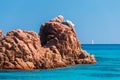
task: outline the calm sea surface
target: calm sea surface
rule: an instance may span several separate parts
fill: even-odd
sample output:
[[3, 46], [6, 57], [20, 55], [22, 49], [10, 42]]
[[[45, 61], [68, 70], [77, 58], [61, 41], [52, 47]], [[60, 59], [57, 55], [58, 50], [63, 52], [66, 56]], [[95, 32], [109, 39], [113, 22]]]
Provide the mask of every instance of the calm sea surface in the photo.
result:
[[110, 45], [96, 45], [98, 44], [91, 45], [86, 44], [82, 45], [82, 48], [88, 52], [95, 55], [97, 60], [97, 62], [96, 64], [86, 65], [79, 65], [71, 66], [64, 68], [60, 68], [49, 70], [40, 70], [26, 71], [16, 70], [0, 70], [0, 80], [120, 80], [120, 45], [108, 44]]

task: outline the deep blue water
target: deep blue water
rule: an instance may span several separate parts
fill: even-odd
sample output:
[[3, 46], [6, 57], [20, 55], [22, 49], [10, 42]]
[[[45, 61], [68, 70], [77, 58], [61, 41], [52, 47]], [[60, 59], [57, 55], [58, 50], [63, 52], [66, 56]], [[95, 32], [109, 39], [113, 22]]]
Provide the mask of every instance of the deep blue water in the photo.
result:
[[97, 62], [96, 64], [86, 65], [79, 65], [71, 66], [64, 68], [60, 68], [49, 70], [40, 70], [26, 71], [6, 70], [1, 70], [0, 73], [0, 80], [120, 80], [120, 45], [113, 44], [105, 45], [96, 45], [98, 44], [91, 45], [85, 44], [81, 46], [83, 47], [82, 48], [88, 52], [95, 55], [97, 60]]

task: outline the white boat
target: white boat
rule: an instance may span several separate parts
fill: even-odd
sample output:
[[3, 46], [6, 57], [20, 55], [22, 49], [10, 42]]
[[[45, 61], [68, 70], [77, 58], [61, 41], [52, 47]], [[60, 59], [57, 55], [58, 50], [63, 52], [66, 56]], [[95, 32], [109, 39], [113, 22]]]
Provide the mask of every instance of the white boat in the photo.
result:
[[94, 40], [92, 40], [92, 44], [94, 44]]

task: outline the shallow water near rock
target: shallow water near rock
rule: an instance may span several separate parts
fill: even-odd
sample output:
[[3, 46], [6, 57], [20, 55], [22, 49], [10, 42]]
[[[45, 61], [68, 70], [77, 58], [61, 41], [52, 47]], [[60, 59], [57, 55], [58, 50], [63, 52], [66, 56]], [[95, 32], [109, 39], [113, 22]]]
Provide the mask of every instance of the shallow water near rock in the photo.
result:
[[25, 79], [32, 80], [63, 80], [109, 80], [120, 80], [120, 45], [112, 44], [96, 44], [92, 45], [88, 44], [84, 44], [83, 46], [82, 44], [82, 48], [88, 52], [95, 55], [97, 60], [97, 63], [95, 64], [85, 64], [81, 65], [69, 66], [65, 68], [59, 68], [48, 70], [34, 70], [30, 71], [18, 70], [0, 70], [0, 80], [27, 80]]

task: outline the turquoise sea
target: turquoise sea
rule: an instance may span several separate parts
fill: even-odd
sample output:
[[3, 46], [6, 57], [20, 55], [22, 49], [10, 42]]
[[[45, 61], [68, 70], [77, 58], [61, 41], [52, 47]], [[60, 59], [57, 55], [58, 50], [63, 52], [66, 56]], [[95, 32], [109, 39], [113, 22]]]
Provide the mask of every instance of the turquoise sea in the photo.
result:
[[92, 44], [94, 45], [88, 44], [83, 44], [82, 47], [85, 50], [90, 53], [95, 55], [97, 60], [97, 63], [95, 64], [91, 64], [81, 65], [69, 66], [65, 68], [60, 68], [49, 70], [34, 70], [30, 71], [18, 70], [0, 70], [0, 80], [120, 80], [120, 45], [116, 44]]

